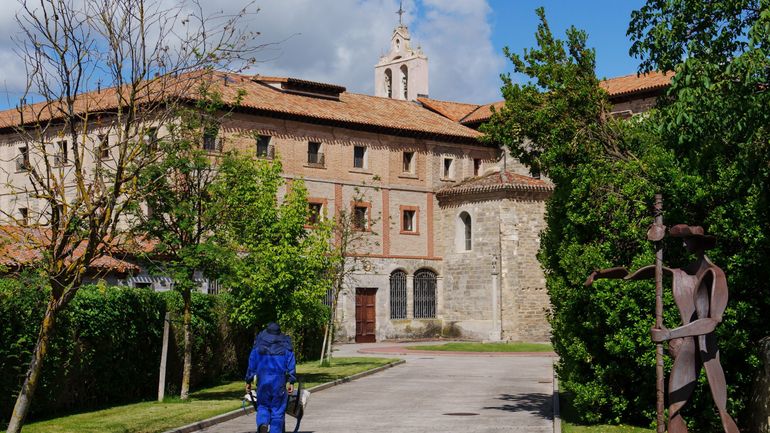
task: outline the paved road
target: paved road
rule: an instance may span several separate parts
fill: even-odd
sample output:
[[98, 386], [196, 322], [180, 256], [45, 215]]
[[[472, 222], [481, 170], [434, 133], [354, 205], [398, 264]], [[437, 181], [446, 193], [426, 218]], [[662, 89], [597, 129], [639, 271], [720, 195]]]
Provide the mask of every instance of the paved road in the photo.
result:
[[[365, 378], [316, 393], [311, 397], [301, 431], [309, 433], [375, 433], [472, 432], [477, 433], [510, 432], [553, 433], [552, 382], [552, 360], [548, 357], [462, 357], [447, 355], [406, 355], [406, 363]], [[202, 430], [207, 433], [252, 433], [256, 430], [254, 414]], [[355, 346], [343, 347], [338, 356], [348, 355], [355, 350]], [[293, 430], [294, 418], [287, 418], [287, 429]]]

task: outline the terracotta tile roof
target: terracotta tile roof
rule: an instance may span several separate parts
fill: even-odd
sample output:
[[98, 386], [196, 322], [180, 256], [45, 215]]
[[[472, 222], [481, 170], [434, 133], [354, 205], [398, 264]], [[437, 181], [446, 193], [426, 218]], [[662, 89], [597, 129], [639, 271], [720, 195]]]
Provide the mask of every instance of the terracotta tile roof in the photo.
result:
[[480, 123], [490, 119], [492, 115], [492, 107], [498, 111], [505, 105], [505, 101], [499, 101], [492, 103], [483, 105], [478, 107], [478, 109], [471, 113], [461, 120], [461, 123], [467, 125]]
[[611, 98], [629, 95], [637, 93], [663, 89], [669, 86], [674, 73], [653, 72], [640, 75], [634, 74], [607, 79], [600, 82], [600, 86], [607, 91]]
[[[225, 102], [234, 102], [240, 95], [239, 90], [245, 91], [240, 104], [241, 108], [249, 109], [265, 115], [291, 118], [302, 121], [362, 129], [394, 134], [473, 142], [482, 135], [478, 132], [424, 108], [417, 103], [346, 92], [339, 86], [290, 78], [250, 76], [220, 72], [206, 73], [193, 73], [167, 78], [166, 82], [158, 81], [158, 86], [187, 93], [181, 96], [195, 100], [197, 86], [190, 85], [190, 80], [205, 80], [213, 85], [212, 89], [220, 92]], [[117, 92], [113, 89], [107, 89], [100, 92], [90, 92], [79, 96], [76, 103], [77, 110], [104, 111], [117, 107]], [[339, 98], [315, 97], [279, 89], [270, 84], [277, 82], [323, 88], [331, 92], [340, 90]], [[58, 117], [56, 104], [39, 103], [26, 106], [24, 119], [32, 119], [36, 115], [46, 118]], [[0, 129], [18, 125], [21, 120], [18, 110], [13, 109], [0, 112]]]
[[[50, 236], [48, 231], [44, 229], [27, 228], [12, 226], [0, 226], [0, 265], [13, 269], [26, 266], [42, 259], [41, 246], [46, 245]], [[90, 269], [99, 272], [114, 272], [118, 273], [139, 272], [140, 268], [136, 265], [115, 256], [124, 256], [129, 253], [116, 249], [112, 253], [98, 257], [92, 261]], [[73, 255], [78, 256], [84, 253], [85, 244], [81, 244], [74, 250]]]
[[[638, 93], [663, 89], [669, 86], [673, 73], [652, 72], [642, 75], [633, 74], [600, 81], [600, 86], [608, 92], [611, 98], [631, 95]], [[467, 106], [472, 108], [473, 104], [465, 104], [446, 101], [433, 100], [426, 98], [419, 98], [418, 100], [434, 111], [452, 120], [458, 121], [464, 125], [472, 126], [490, 119], [492, 115], [492, 107], [498, 111], [504, 106], [504, 100], [482, 105], [477, 105], [475, 109], [462, 115]]]
[[444, 101], [422, 97], [420, 97], [416, 100], [424, 105], [423, 106], [442, 115], [454, 121], [458, 122], [465, 117], [480, 107], [478, 104], [471, 104], [448, 101]]
[[553, 190], [553, 185], [546, 181], [518, 174], [511, 171], [501, 172], [497, 171], [485, 175], [468, 179], [456, 185], [442, 189], [437, 194], [438, 197], [444, 197], [459, 194], [470, 194], [491, 192], [508, 190], [509, 191], [526, 191], [549, 192]]

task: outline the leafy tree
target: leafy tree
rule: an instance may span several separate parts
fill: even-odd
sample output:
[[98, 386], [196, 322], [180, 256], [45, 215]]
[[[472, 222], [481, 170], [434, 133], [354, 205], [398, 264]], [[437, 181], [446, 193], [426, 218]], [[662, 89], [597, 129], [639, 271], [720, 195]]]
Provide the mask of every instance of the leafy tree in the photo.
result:
[[[8, 428], [9, 433], [20, 431], [35, 394], [58, 317], [75, 296], [85, 275], [94, 261], [110, 251], [121, 238], [126, 207], [143, 193], [136, 187], [140, 169], [158, 155], [145, 137], [147, 130], [155, 123], [167, 120], [179, 102], [185, 99], [194, 77], [188, 73], [208, 67], [244, 66], [254, 62], [248, 58], [256, 49], [252, 32], [242, 30], [241, 23], [246, 14], [245, 10], [232, 15], [204, 15], [196, 0], [182, 1], [169, 8], [153, 0], [83, 0], [79, 2], [52, 0], [20, 0], [16, 21], [18, 25], [17, 52], [27, 72], [24, 96], [16, 112], [7, 112], [5, 127], [12, 129], [23, 151], [11, 170], [3, 170], [3, 193], [14, 196], [31, 214], [2, 211], [4, 219], [35, 226], [41, 230], [12, 232], [8, 234], [32, 245], [43, 257], [35, 266], [47, 275], [51, 289], [41, 326]], [[87, 90], [96, 88], [97, 92], [84, 95]], [[101, 91], [102, 85], [110, 91]]]
[[160, 139], [158, 146], [164, 156], [144, 168], [139, 179], [140, 187], [148, 192], [144, 198], [147, 210], [143, 211], [139, 206], [134, 206], [138, 223], [133, 232], [154, 243], [153, 249], [149, 256], [153, 271], [173, 279], [173, 288], [181, 293], [183, 302], [184, 356], [181, 392], [181, 399], [187, 399], [189, 395], [192, 360], [191, 310], [192, 292], [200, 285], [196, 280], [196, 273], [213, 276], [224, 260], [233, 254], [222, 250], [214, 240], [214, 235], [222, 225], [221, 212], [224, 205], [221, 195], [216, 194], [215, 187], [217, 176], [213, 158], [203, 147], [204, 140], [215, 142], [218, 134], [220, 121], [223, 116], [220, 112], [223, 105], [220, 95], [210, 92], [204, 82], [198, 90], [200, 97], [193, 107], [180, 106], [175, 123], [166, 124], [167, 134]]
[[328, 314], [328, 308], [323, 305], [323, 300], [331, 284], [329, 269], [333, 260], [329, 244], [330, 228], [325, 223], [313, 228], [308, 227], [308, 210], [307, 193], [303, 182], [297, 179], [286, 184], [281, 176], [282, 166], [279, 161], [262, 160], [233, 154], [224, 158], [220, 167], [222, 179], [218, 184], [218, 193], [224, 197], [224, 207], [221, 215], [226, 224], [222, 243], [239, 252], [223, 281], [230, 290], [235, 302], [232, 319], [236, 323], [248, 329], [259, 329], [274, 320], [294, 336], [299, 353], [305, 352], [306, 338], [320, 329]]
[[[346, 287], [355, 287], [356, 276], [366, 259], [366, 255], [370, 247], [377, 244], [376, 237], [377, 233], [371, 229], [377, 224], [381, 218], [367, 215], [368, 221], [360, 221], [360, 215], [356, 215], [354, 209], [347, 209], [343, 207], [334, 216], [331, 227], [333, 238], [331, 269], [332, 286], [329, 295], [331, 299], [330, 315], [324, 331], [323, 343], [320, 360], [321, 365], [326, 366], [331, 365], [332, 350], [337, 322], [338, 301]], [[374, 186], [355, 187], [354, 191], [353, 202], [370, 202], [371, 200], [368, 195], [369, 190], [379, 191], [377, 184], [380, 180], [379, 176], [373, 176]]]
[[[718, 248], [709, 255], [728, 272], [731, 298], [723, 323], [718, 327], [730, 395], [729, 408], [743, 425], [747, 423], [749, 395], [758, 364], [754, 343], [767, 332], [760, 315], [768, 306], [761, 289], [770, 276], [759, 261], [768, 254], [767, 169], [767, 63], [766, 12], [752, 19], [753, 10], [747, 5], [741, 16], [747, 28], [717, 37], [736, 2], [649, 1], [643, 10], [635, 14], [630, 30], [641, 29], [634, 49], [644, 50], [652, 65], [664, 69], [678, 58], [672, 88], [656, 109], [627, 121], [611, 118], [607, 96], [599, 87], [594, 71], [594, 51], [586, 47], [587, 34], [571, 27], [564, 42], [553, 37], [541, 8], [536, 47], [520, 56], [506, 51], [517, 72], [530, 76], [531, 83], [516, 84], [504, 76], [505, 105], [485, 128], [490, 141], [508, 146], [526, 164], [539, 168], [553, 180], [557, 188], [547, 206], [547, 230], [543, 233], [539, 258], [545, 269], [552, 309], [553, 344], [561, 359], [557, 368], [566, 388], [574, 392], [574, 404], [585, 421], [649, 423], [654, 417], [654, 353], [648, 330], [653, 325], [654, 291], [650, 282], [627, 283], [604, 281], [588, 288], [582, 284], [592, 269], [621, 265], [634, 269], [654, 261], [654, 253], [644, 234], [652, 219], [650, 209], [654, 193], [662, 192], [666, 200], [666, 223], [699, 224], [719, 237]], [[710, 395], [702, 379], [688, 412], [695, 431], [710, 431], [717, 427]], [[690, 259], [680, 246], [668, 240], [665, 261], [672, 266], [684, 265]], [[671, 328], [680, 322], [669, 292], [665, 297], [665, 325]], [[709, 31], [702, 10], [711, 10], [717, 23]], [[678, 39], [684, 33], [694, 35], [691, 44]], [[689, 57], [682, 61], [682, 46]]]

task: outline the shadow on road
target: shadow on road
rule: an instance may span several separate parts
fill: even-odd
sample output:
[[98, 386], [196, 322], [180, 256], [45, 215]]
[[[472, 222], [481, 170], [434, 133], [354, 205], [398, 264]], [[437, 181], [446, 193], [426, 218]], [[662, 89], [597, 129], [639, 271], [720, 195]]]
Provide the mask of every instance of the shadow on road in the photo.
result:
[[497, 399], [505, 402], [500, 406], [492, 406], [484, 407], [484, 409], [508, 411], [509, 412], [521, 412], [519, 411], [529, 412], [540, 416], [545, 419], [551, 420], [553, 417], [553, 403], [551, 394], [535, 393], [529, 393], [527, 394], [519, 394], [515, 395], [509, 394], [502, 394]]

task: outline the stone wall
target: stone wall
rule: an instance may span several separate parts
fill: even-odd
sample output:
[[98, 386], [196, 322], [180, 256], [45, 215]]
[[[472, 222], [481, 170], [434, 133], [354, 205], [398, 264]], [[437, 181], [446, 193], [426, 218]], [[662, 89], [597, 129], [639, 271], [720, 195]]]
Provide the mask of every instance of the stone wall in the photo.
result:
[[548, 341], [550, 337], [550, 327], [547, 322], [547, 313], [550, 304], [545, 285], [545, 277], [537, 256], [540, 245], [540, 234], [545, 228], [545, 202], [541, 196], [522, 194], [505, 200], [501, 208], [501, 242], [502, 246], [501, 265], [501, 275], [503, 299], [503, 338], [507, 340], [520, 341]]

